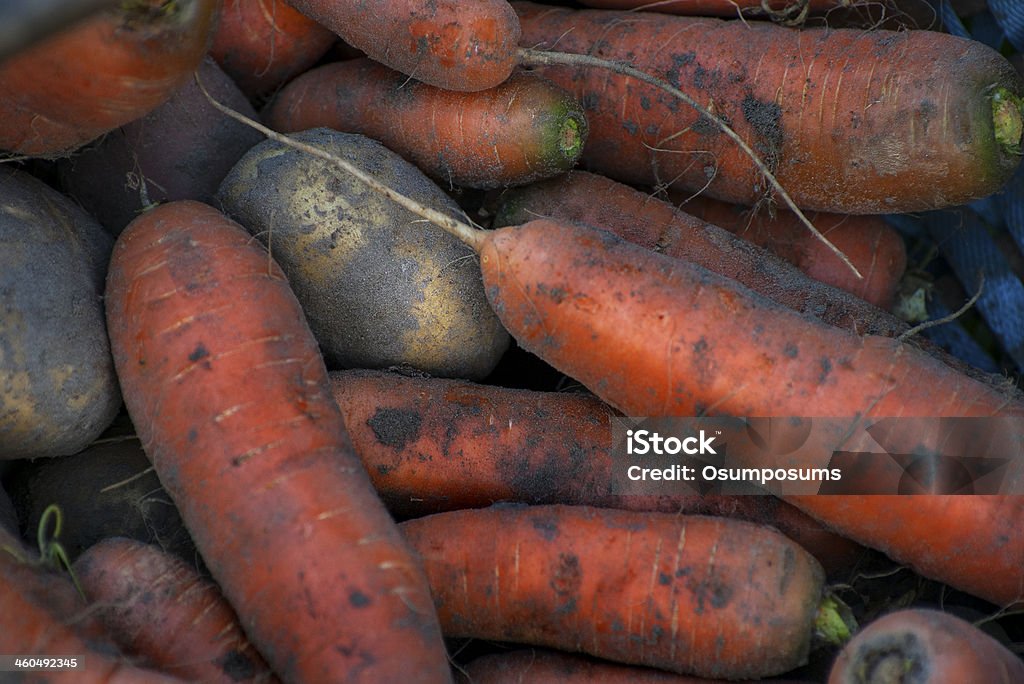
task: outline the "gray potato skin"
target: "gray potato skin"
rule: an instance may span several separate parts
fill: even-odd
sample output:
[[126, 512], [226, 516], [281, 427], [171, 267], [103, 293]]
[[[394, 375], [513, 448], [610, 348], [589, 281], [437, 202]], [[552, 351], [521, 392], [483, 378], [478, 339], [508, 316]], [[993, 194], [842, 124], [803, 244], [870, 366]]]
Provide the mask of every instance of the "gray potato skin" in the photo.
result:
[[[435, 376], [482, 380], [493, 370], [511, 340], [487, 302], [475, 254], [462, 243], [370, 189], [350, 175], [304, 153], [269, 140], [256, 145], [236, 165], [223, 182], [217, 195], [225, 210], [265, 244], [285, 272], [331, 369], [410, 366]], [[319, 128], [295, 136], [350, 161], [389, 186], [433, 208], [458, 216], [458, 206], [417, 168], [369, 137]]]
[[68, 455], [82, 450], [110, 424], [122, 404], [109, 346], [102, 300], [105, 274], [113, 240], [98, 223], [67, 198], [28, 174], [8, 168], [0, 171], [0, 458], [10, 459]]

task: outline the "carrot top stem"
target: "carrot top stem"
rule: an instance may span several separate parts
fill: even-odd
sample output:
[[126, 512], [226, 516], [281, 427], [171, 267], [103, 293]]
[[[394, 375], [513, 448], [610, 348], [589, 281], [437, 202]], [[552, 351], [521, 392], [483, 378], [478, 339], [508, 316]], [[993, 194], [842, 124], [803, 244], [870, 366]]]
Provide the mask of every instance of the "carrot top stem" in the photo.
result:
[[995, 90], [992, 99], [992, 110], [995, 139], [1008, 154], [1021, 155], [1021, 143], [1024, 132], [1024, 99], [1015, 96], [1007, 89], [1000, 87]]
[[565, 53], [527, 48], [521, 48], [516, 52], [520, 64], [531, 66], [550, 66], [591, 67], [605, 69], [624, 76], [635, 78], [647, 84], [658, 88], [679, 99], [712, 122], [746, 154], [786, 204], [806, 227], [836, 255], [859, 279], [864, 277], [846, 255], [833, 244], [809, 221], [759, 156], [726, 122], [685, 93], [666, 82], [627, 64], [576, 53]]
[[818, 644], [833, 646], [841, 646], [849, 640], [857, 628], [857, 623], [849, 607], [838, 598], [830, 594], [826, 594], [821, 601], [814, 623], [814, 639]]
[[242, 114], [233, 110], [214, 99], [203, 86], [197, 71], [194, 77], [198, 87], [213, 106], [226, 115], [259, 131], [271, 139], [325, 161], [354, 176], [375, 191], [449, 233], [477, 252], [480, 250], [484, 236], [482, 230], [422, 204], [382, 183], [353, 164], [322, 149], [277, 132]]

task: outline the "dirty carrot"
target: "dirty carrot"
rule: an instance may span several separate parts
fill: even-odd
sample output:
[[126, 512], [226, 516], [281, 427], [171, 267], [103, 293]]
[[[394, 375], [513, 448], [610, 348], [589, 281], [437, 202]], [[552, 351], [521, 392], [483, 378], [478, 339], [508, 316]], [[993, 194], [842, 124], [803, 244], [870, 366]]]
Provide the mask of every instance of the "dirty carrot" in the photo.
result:
[[325, 365], [298, 303], [282, 271], [246, 230], [209, 206], [188, 200], [164, 204], [137, 218], [118, 238], [110, 268], [106, 296], [108, 328], [125, 402], [144, 449], [180, 513], [206, 563], [257, 649], [284, 681], [389, 681], [444, 682], [450, 679], [447, 658], [425, 578], [350, 447], [340, 413], [331, 397]]
[[371, 58], [418, 80], [447, 90], [474, 91], [494, 87], [508, 78], [516, 65], [516, 52], [520, 31], [517, 17], [506, 0], [479, 0], [470, 4], [453, 0], [375, 0], [368, 2], [317, 0], [292, 0], [289, 4], [338, 35]]
[[795, 265], [814, 279], [847, 291], [882, 309], [889, 309], [892, 305], [907, 263], [906, 247], [901, 236], [882, 217], [835, 214], [816, 212], [808, 214], [808, 219], [851, 261], [864, 278], [857, 278], [788, 211], [781, 209], [773, 211], [746, 208], [705, 197], [681, 198], [676, 193], [673, 199], [682, 211], [725, 229], [765, 249]]
[[[689, 261], [733, 279], [785, 306], [819, 318], [829, 324], [860, 332], [896, 337], [910, 329], [905, 322], [870, 305], [860, 298], [811, 278], [793, 265], [759, 247], [731, 235], [727, 226], [714, 225], [715, 221], [688, 213], [689, 202], [679, 210], [668, 203], [603, 176], [583, 171], [574, 171], [556, 178], [508, 191], [501, 196], [494, 222], [495, 227], [522, 224], [538, 217], [581, 223], [610, 231], [627, 240], [669, 256]], [[823, 260], [837, 268], [832, 278], [859, 290], [878, 279], [871, 268], [866, 270], [864, 279], [858, 278], [837, 259], [829, 249], [798, 223], [793, 240], [805, 241]], [[859, 269], [872, 263], [861, 258], [853, 264]]]
[[289, 83], [277, 96], [263, 116], [270, 126], [285, 133], [323, 126], [345, 132], [360, 133], [381, 142], [442, 183], [479, 188], [491, 188], [523, 184], [562, 173], [574, 165], [583, 148], [588, 127], [580, 105], [569, 93], [535, 74], [517, 71], [496, 87], [473, 93], [456, 92], [426, 85], [364, 58], [323, 65], [306, 73]]
[[[568, 653], [543, 649], [522, 649], [506, 652], [501, 652], [476, 658], [460, 669], [463, 675], [462, 684], [579, 684], [726, 684], [726, 680], [688, 677], [659, 670], [617, 664]], [[784, 680], [772, 679], [773, 684], [787, 684]]]
[[616, 494], [611, 418], [619, 414], [587, 394], [518, 390], [446, 379], [408, 377], [380, 371], [349, 370], [330, 372], [332, 393], [345, 419], [346, 429], [378, 492], [397, 517], [415, 517], [443, 511], [486, 506], [498, 502], [587, 505], [628, 510], [725, 516], [774, 526], [815, 556], [828, 573], [850, 568], [864, 549], [860, 546], [829, 531], [797, 509], [773, 497], [748, 495], [735, 496], [689, 493], [648, 495]]
[[[521, 45], [624, 61], [674, 85], [725, 121], [756, 151], [800, 208], [841, 213], [881, 213], [922, 210], [959, 204], [993, 193], [1007, 181], [1020, 159], [1024, 83], [1006, 59], [981, 43], [927, 31], [795, 30], [772, 24], [601, 10], [573, 10], [515, 1], [523, 30]], [[639, 81], [593, 67], [541, 67], [542, 73], [575, 94], [584, 105], [590, 124], [590, 137], [582, 158], [585, 167], [633, 184], [663, 184], [750, 206], [773, 194], [762, 173], [721, 129], [674, 98]]]
[[151, 671], [136, 668], [120, 655], [104, 633], [103, 627], [88, 611], [85, 603], [66, 576], [60, 576], [39, 566], [36, 559], [11, 535], [0, 529], [0, 580], [4, 589], [0, 592], [0, 653], [7, 655], [20, 654], [73, 656], [85, 659], [76, 670], [66, 670], [63, 675], [35, 672], [24, 680], [33, 682], [70, 681], [65, 675], [72, 671], [73, 681], [85, 684], [171, 684], [182, 680]]
[[399, 524], [423, 560], [445, 635], [507, 641], [585, 653], [618, 662], [655, 667], [683, 674], [734, 679], [763, 677], [783, 673], [806, 662], [817, 620], [832, 615], [823, 605], [823, 573], [812, 556], [771, 528], [723, 518], [632, 512], [573, 506], [506, 506], [435, 514]]
[[210, 54], [248, 97], [258, 97], [270, 93], [296, 75], [305, 71], [324, 55], [338, 38], [333, 33], [299, 12], [282, 0], [225, 0], [219, 11], [219, 18], [210, 49]]
[[168, 99], [191, 75], [205, 53], [217, 3], [212, 0], [182, 0], [174, 3], [161, 0], [124, 0], [115, 8], [97, 15], [0, 63], [0, 118], [5, 122], [0, 133], [0, 149], [27, 155], [58, 155], [80, 146], [121, 125], [142, 117]]
[[120, 647], [128, 654], [142, 657], [155, 668], [190, 681], [217, 682], [277, 682], [265, 662], [246, 639], [234, 612], [222, 596], [218, 587], [180, 559], [152, 545], [125, 538], [116, 537], [106, 539], [90, 547], [74, 562], [74, 571], [93, 609]]

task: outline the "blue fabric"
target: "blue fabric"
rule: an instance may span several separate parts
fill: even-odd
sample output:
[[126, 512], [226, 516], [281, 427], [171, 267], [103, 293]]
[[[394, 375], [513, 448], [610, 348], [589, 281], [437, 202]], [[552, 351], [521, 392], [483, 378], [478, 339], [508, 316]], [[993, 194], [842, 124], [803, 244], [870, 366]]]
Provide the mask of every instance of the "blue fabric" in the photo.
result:
[[971, 39], [971, 34], [965, 27], [961, 20], [954, 10], [949, 0], [933, 0], [938, 17], [942, 28], [950, 34], [963, 38]]
[[[953, 321], [925, 329], [922, 334], [932, 342], [945, 350], [955, 357], [981, 370], [992, 373], [1001, 372], [999, 366], [989, 353], [982, 348], [978, 343], [958, 321]], [[928, 302], [928, 308], [933, 320], [941, 319], [954, 313], [938, 298], [934, 298]]]
[[[970, 33], [973, 40], [980, 42], [998, 51], [1006, 39], [1003, 29], [991, 12], [986, 11], [969, 18]], [[1019, 3], [1023, 0], [1015, 0]]]
[[1002, 223], [1013, 238], [1019, 249], [1024, 253], [1024, 163], [1016, 171], [1014, 175], [1002, 191], [996, 194], [993, 199], [998, 208]]
[[988, 7], [994, 18], [1001, 28], [1009, 42], [1019, 51], [1024, 51], [1024, 0], [988, 0]]
[[923, 217], [930, 234], [965, 289], [973, 294], [978, 286], [979, 274], [984, 274], [983, 291], [976, 305], [978, 310], [1007, 354], [1011, 357], [1019, 370], [1024, 370], [1024, 285], [1013, 271], [1005, 255], [989, 233], [989, 227], [977, 213], [965, 208], [955, 210], [930, 212]]

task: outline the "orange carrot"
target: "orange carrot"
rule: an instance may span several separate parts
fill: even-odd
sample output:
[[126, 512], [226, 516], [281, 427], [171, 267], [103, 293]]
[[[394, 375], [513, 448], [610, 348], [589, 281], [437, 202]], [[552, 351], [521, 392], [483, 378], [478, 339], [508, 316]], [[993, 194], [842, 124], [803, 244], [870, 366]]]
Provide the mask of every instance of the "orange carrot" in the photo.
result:
[[350, 446], [316, 343], [282, 271], [244, 229], [209, 206], [183, 200], [162, 205], [135, 220], [118, 239], [110, 268], [106, 297], [108, 328], [125, 402], [142, 443], [168, 493], [175, 502], [206, 564], [240, 619], [248, 636], [284, 681], [449, 681], [447, 658], [423, 573], [376, 494]]
[[797, 509], [773, 497], [686, 494], [641, 496], [613, 494], [612, 434], [610, 420], [617, 412], [587, 395], [516, 390], [445, 379], [405, 377], [386, 372], [355, 370], [330, 373], [332, 393], [345, 419], [347, 431], [374, 484], [392, 512], [403, 518], [506, 501], [539, 504], [575, 504], [641, 511], [727, 516], [774, 526], [814, 555], [828, 572], [850, 569], [863, 550], [860, 546], [830, 532]]
[[67, 31], [47, 39], [3, 62], [0, 66], [0, 118], [5, 122], [0, 133], [0, 149], [28, 155], [57, 155], [84, 144], [117, 127], [145, 115], [170, 97], [191, 75], [205, 53], [213, 19], [215, 0], [182, 0], [170, 3], [160, 0], [135, 0], [120, 2], [120, 8], [99, 15]]
[[207, 682], [277, 682], [263, 660], [247, 641], [236, 616], [216, 585], [206, 580], [181, 560], [151, 545], [125, 538], [107, 538], [91, 547], [74, 562], [73, 570], [89, 601], [120, 647], [128, 654], [143, 657], [156, 668], [187, 680]]
[[613, 10], [635, 10], [694, 16], [715, 16], [729, 19], [740, 18], [769, 19], [788, 26], [828, 25], [834, 28], [850, 26], [878, 29], [934, 29], [940, 21], [933, 5], [917, 0], [580, 0], [580, 4], [594, 8]]
[[219, 12], [218, 26], [214, 33], [210, 54], [248, 96], [257, 97], [270, 93], [296, 75], [305, 71], [324, 55], [337, 39], [333, 33], [299, 12], [282, 0], [225, 0]]
[[322, 126], [346, 132], [363, 134], [383, 143], [441, 182], [477, 188], [488, 188], [524, 184], [564, 172], [575, 164], [585, 142], [587, 126], [580, 104], [565, 91], [534, 74], [517, 72], [499, 86], [475, 93], [452, 92], [420, 83], [365, 58], [328, 64], [303, 74], [284, 88], [264, 115], [269, 125], [279, 131], [294, 132]]
[[[698, 678], [674, 674], [663, 671], [616, 664], [561, 652], [539, 649], [521, 649], [513, 651], [478, 657], [462, 668], [464, 684], [580, 684], [725, 684], [725, 680]], [[773, 684], [787, 684], [784, 680], [772, 679]]]
[[479, 0], [470, 4], [453, 0], [376, 0], [369, 2], [318, 0], [291, 0], [291, 4], [302, 13], [338, 34], [349, 44], [363, 51], [371, 58], [418, 80], [447, 90], [474, 91], [494, 87], [508, 78], [516, 64], [516, 50], [521, 31], [515, 14], [506, 0]]
[[820, 13], [840, 8], [849, 7], [863, 0], [657, 0], [580, 0], [580, 4], [595, 8], [614, 10], [640, 10], [694, 16], [718, 16], [727, 18], [775, 16], [781, 18], [794, 18], [802, 12]]
[[[1021, 98], [1024, 84], [1007, 60], [983, 44], [939, 33], [816, 29], [794, 30], [772, 24], [597, 10], [573, 10], [516, 1], [523, 31], [521, 44], [624, 61], [672, 84], [728, 123], [754, 149], [800, 208], [841, 213], [881, 213], [922, 210], [963, 203], [998, 191], [1018, 164], [1022, 132]], [[587, 111], [591, 131], [583, 157], [584, 166], [628, 183], [669, 185], [751, 207], [772, 193], [761, 171], [715, 124], [662, 91], [602, 68], [542, 67], [542, 73], [577, 96]]]
[[951, 614], [925, 609], [906, 609], [889, 614], [867, 625], [842, 649], [831, 670], [828, 684], [899, 684], [907, 681], [916, 684], [959, 684], [970, 682], [993, 684], [1008, 684], [1024, 681], [1024, 660], [977, 627]]
[[0, 630], [0, 654], [46, 657], [76, 657], [84, 660], [77, 669], [60, 672], [23, 672], [17, 681], [33, 682], [70, 681], [85, 684], [126, 684], [137, 682], [144, 684], [171, 684], [180, 680], [153, 671], [141, 670], [129, 664], [106, 638], [101, 625], [87, 610], [87, 606], [66, 577], [44, 571], [33, 562], [30, 555], [14, 537], [0, 530]]
[[712, 680], [679, 675], [663, 671], [615, 664], [555, 651], [536, 649], [524, 649], [484, 656], [475, 659], [462, 668], [463, 684], [519, 684], [526, 682], [534, 684], [724, 684], [725, 680]]
[[518, 642], [584, 653], [619, 662], [655, 667], [679, 673], [728, 679], [755, 678], [780, 674], [801, 665], [807, 657], [823, 591], [823, 572], [811, 556], [774, 530], [734, 520], [565, 506], [499, 507], [442, 513], [401, 523], [402, 530], [423, 559], [445, 635]]
[[[863, 277], [857, 278], [825, 244], [810, 233], [793, 213], [780, 209], [772, 215], [699, 196], [687, 199], [679, 206], [684, 211], [710, 223], [726, 229], [792, 263], [816, 280], [850, 292], [884, 310], [892, 306], [907, 263], [906, 249], [902, 238], [883, 218], [875, 216], [858, 216], [813, 212], [807, 217], [829, 241], [848, 257]], [[672, 200], [681, 200], [677, 194]]]
[[[681, 211], [669, 204], [606, 177], [582, 171], [575, 171], [557, 178], [509, 191], [502, 195], [494, 223], [496, 227], [521, 224], [542, 217], [581, 223], [608, 230], [629, 241], [673, 257], [689, 261], [733, 279], [785, 306], [819, 318], [827, 323], [859, 332], [896, 337], [910, 329], [905, 322], [876, 308], [851, 293], [823, 285], [786, 261], [731, 235], [709, 217], [697, 217], [685, 211], [690, 205], [686, 203]], [[821, 260], [834, 266], [831, 279], [859, 289], [877, 280], [870, 269], [865, 269], [865, 260], [853, 256], [854, 262], [866, 277], [860, 280], [801, 225], [795, 230], [809, 242], [808, 251], [827, 254]]]

